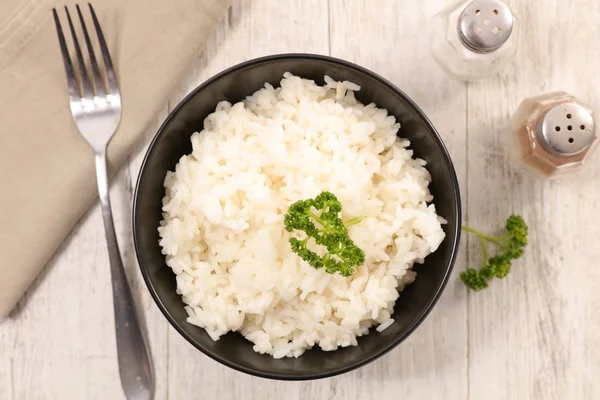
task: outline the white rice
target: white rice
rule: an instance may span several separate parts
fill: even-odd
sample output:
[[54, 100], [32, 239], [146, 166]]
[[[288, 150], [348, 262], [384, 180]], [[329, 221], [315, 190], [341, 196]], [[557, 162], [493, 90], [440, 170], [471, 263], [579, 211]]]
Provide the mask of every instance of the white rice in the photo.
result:
[[[408, 140], [396, 138], [399, 126], [394, 117], [372, 104], [366, 106], [356, 101], [353, 92], [361, 88], [352, 82], [337, 82], [326, 76], [324, 87], [286, 72], [278, 89], [268, 85], [236, 105], [220, 101], [215, 111], [206, 118], [203, 131], [192, 135], [193, 153], [181, 158], [174, 172], [169, 172], [165, 178], [166, 195], [163, 201], [164, 218], [159, 229], [160, 241], [167, 264], [177, 275], [177, 289], [187, 306], [188, 322], [204, 328], [214, 341], [229, 331], [238, 331], [254, 344], [254, 350], [275, 357], [298, 356], [316, 344], [326, 351], [357, 344], [357, 337], [367, 334], [370, 327], [377, 325], [380, 332], [390, 326], [395, 302], [406, 285], [414, 281], [416, 274], [411, 268], [437, 249], [445, 235], [440, 225], [446, 221], [437, 216], [428, 187], [430, 176], [423, 160], [413, 159]], [[323, 191], [332, 191], [343, 204], [343, 220], [364, 215], [366, 220], [349, 228], [350, 237], [365, 252], [366, 260], [350, 278], [312, 268], [291, 251], [289, 243], [290, 234], [283, 229], [283, 218], [290, 204], [301, 199], [313, 198]]]

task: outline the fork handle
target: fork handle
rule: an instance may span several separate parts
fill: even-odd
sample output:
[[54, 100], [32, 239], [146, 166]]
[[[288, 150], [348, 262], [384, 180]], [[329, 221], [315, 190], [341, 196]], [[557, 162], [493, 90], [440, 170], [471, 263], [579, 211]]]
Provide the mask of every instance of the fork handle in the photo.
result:
[[153, 395], [153, 374], [147, 347], [140, 327], [139, 320], [136, 313], [131, 290], [128, 284], [116, 236], [110, 203], [106, 161], [106, 149], [104, 151], [95, 155], [95, 160], [98, 188], [109, 255], [111, 274], [118, 360], [121, 383], [127, 399], [151, 399]]

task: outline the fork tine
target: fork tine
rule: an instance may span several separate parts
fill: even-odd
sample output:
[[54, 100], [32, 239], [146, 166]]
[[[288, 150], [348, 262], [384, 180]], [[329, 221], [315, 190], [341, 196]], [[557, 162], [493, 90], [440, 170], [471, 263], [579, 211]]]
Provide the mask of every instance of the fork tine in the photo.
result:
[[83, 93], [83, 98], [92, 98], [94, 94], [92, 84], [89, 78], [87, 70], [84, 61], [79, 43], [69, 11], [65, 5], [65, 9], [72, 36], [80, 71], [81, 79], [81, 85]]
[[81, 97], [79, 90], [78, 84], [76, 79], [72, 62], [69, 54], [68, 49], [58, 14], [54, 7], [52, 10], [57, 33], [65, 68], [66, 75], [69, 94], [71, 99], [77, 99]]
[[104, 82], [101, 75], [99, 67], [94, 51], [82, 13], [80, 8], [77, 3], [76, 7], [79, 18], [82, 28], [86, 44], [89, 54], [90, 60], [93, 76], [93, 80], [96, 91], [96, 93], [102, 95], [106, 93]]
[[104, 63], [106, 70], [106, 74], [108, 85], [109, 91], [116, 94], [119, 93], [118, 85], [113, 65], [103, 32], [101, 28], [95, 12], [93, 7], [90, 2], [88, 4], [92, 17], [93, 21], [98, 38], [101, 51], [103, 58]]

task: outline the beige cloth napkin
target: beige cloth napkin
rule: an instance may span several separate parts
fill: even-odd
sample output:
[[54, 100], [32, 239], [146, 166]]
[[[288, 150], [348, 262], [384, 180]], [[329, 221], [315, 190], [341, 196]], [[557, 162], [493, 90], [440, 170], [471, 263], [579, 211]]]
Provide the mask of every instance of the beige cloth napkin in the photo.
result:
[[[92, 152], [76, 130], [69, 111], [65, 73], [50, 9], [59, 5], [64, 28], [68, 29], [62, 5], [75, 3], [68, 0], [0, 0], [0, 183], [0, 319], [6, 317], [77, 221], [97, 197]], [[186, 69], [201, 50], [203, 42], [230, 4], [230, 0], [92, 0], [107, 39], [119, 77], [123, 102], [123, 114], [119, 130], [111, 142], [108, 152], [111, 166], [116, 167], [122, 164], [147, 124], [154, 118], [180, 80]]]

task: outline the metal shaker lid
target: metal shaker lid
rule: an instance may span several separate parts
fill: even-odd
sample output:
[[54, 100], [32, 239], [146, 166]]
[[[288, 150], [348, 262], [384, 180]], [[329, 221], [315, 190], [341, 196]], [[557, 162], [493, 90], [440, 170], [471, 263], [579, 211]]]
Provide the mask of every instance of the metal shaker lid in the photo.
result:
[[465, 7], [458, 20], [458, 30], [460, 39], [463, 44], [473, 52], [484, 54], [492, 52], [500, 48], [510, 37], [513, 29], [514, 19], [512, 12], [504, 2], [499, 0], [474, 0]]
[[582, 152], [590, 147], [593, 142], [595, 135], [595, 125], [593, 116], [589, 110], [577, 103], [573, 102], [558, 104], [547, 111], [538, 122], [538, 127], [537, 136], [544, 149], [553, 154], [559, 156], [572, 156]]

